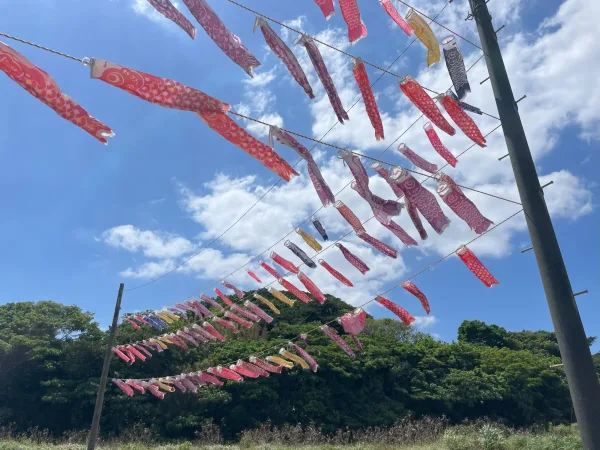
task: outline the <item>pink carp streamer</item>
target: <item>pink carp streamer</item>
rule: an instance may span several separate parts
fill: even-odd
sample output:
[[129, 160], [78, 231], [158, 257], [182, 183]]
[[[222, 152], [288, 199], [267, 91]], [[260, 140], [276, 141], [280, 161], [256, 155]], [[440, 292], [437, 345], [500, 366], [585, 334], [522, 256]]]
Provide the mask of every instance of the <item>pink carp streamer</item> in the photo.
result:
[[307, 295], [290, 282], [284, 278], [280, 278], [278, 281], [280, 285], [290, 292], [300, 300], [305, 303], [309, 303], [311, 300]]
[[430, 305], [428, 299], [412, 281], [406, 281], [400, 284], [405, 290], [415, 296], [420, 302], [427, 314], [430, 314]]
[[[203, 326], [208, 333], [216, 339], [220, 341], [225, 341], [225, 337], [218, 332], [212, 325], [207, 322], [203, 322], [202, 326]], [[195, 325], [192, 325], [193, 328], [196, 328], [197, 325], [193, 324]]]
[[408, 75], [399, 83], [399, 86], [402, 91], [413, 104], [433, 123], [451, 136], [455, 134], [455, 129], [450, 125], [432, 99], [419, 84], [418, 82]]
[[377, 141], [384, 138], [384, 131], [381, 118], [368, 76], [364, 63], [360, 57], [353, 60], [353, 74], [362, 96], [369, 119], [375, 131], [375, 137]]
[[253, 324], [253, 322], [243, 319], [237, 315], [229, 311], [226, 311], [224, 317], [233, 321], [245, 328], [251, 328]]
[[404, 169], [394, 169], [391, 179], [397, 181], [405, 194], [407, 199], [416, 207], [430, 224], [435, 231], [440, 234], [446, 229], [450, 222], [443, 212], [432, 193], [425, 188]]
[[495, 278], [473, 252], [465, 246], [462, 246], [455, 252], [467, 267], [485, 286], [489, 288], [500, 283]]
[[393, 21], [408, 35], [406, 36], [411, 36], [412, 32], [411, 28], [408, 24], [401, 16], [396, 9], [390, 0], [379, 0], [380, 4], [385, 10]]
[[400, 215], [403, 205], [394, 200], [386, 200], [372, 193], [368, 186], [366, 190], [362, 190], [354, 180], [351, 184], [351, 188], [354, 190], [368, 203], [372, 210], [374, 215], [379, 222], [387, 225], [392, 221], [392, 217]]
[[359, 238], [371, 245], [374, 248], [389, 257], [396, 259], [397, 257], [397, 251], [391, 247], [366, 233], [367, 232], [358, 232], [357, 234]]
[[285, 43], [271, 28], [264, 18], [260, 17], [256, 18], [254, 29], [259, 26], [267, 44], [273, 52], [286, 66], [289, 72], [303, 89], [310, 99], [314, 99], [314, 94], [307, 78], [301, 66], [292, 51]]
[[398, 151], [402, 154], [417, 167], [430, 173], [436, 173], [438, 169], [437, 165], [429, 162], [420, 156], [418, 155], [405, 144], [401, 143], [398, 147]]
[[418, 246], [418, 243], [399, 225], [395, 221], [390, 221], [389, 224], [384, 223], [380, 222], [383, 226], [394, 234], [404, 244], [409, 247], [414, 246]]
[[241, 299], [245, 296], [245, 292], [237, 288], [237, 287], [230, 283], [226, 281], [221, 281], [222, 285], [229, 289], [234, 291], [237, 297]]
[[267, 372], [280, 374], [282, 371], [283, 367], [279, 365], [272, 365], [265, 361], [256, 357], [252, 356], [249, 359], [249, 361]]
[[227, 306], [231, 306], [233, 303], [230, 299], [221, 292], [218, 288], [214, 288], [213, 290], [221, 299]]
[[337, 334], [337, 332], [326, 325], [322, 325], [320, 328], [341, 348], [345, 351], [344, 352], [351, 358], [355, 360], [356, 356], [350, 347], [342, 337]]
[[361, 308], [357, 308], [354, 312], [345, 314], [341, 317], [337, 319], [344, 329], [346, 333], [350, 334], [357, 347], [361, 353], [364, 353], [364, 349], [357, 336], [355, 336], [363, 331], [366, 321], [366, 312]]
[[318, 5], [326, 19], [327, 20], [328, 20], [335, 14], [334, 1], [335, 0], [314, 0], [317, 5]]
[[239, 374], [248, 378], [250, 378], [255, 379], [259, 377], [258, 373], [243, 366], [234, 365], [230, 365], [230, 369]]
[[262, 282], [258, 276], [251, 270], [247, 270], [248, 275], [260, 284], [262, 284]]
[[424, 129], [429, 140], [433, 147], [436, 151], [447, 163], [453, 167], [455, 167], [458, 161], [450, 151], [444, 146], [432, 125], [431, 122], [427, 122], [424, 126]]
[[404, 193], [397, 183], [390, 178], [391, 176], [389, 170], [382, 166], [379, 162], [376, 162], [371, 165], [372, 169], [376, 171], [380, 175], [381, 175], [388, 184], [398, 199], [404, 197]]
[[305, 350], [301, 347], [294, 343], [289, 342], [291, 343], [289, 344], [299, 353], [300, 357], [306, 361], [310, 367], [313, 372], [317, 372], [318, 368], [318, 364], [314, 358]]
[[458, 102], [448, 95], [441, 94], [441, 103], [448, 114], [465, 135], [482, 148], [486, 146], [486, 140], [473, 120], [461, 107]]
[[282, 257], [275, 252], [271, 252], [270, 256], [273, 260], [276, 263], [282, 267], [286, 270], [292, 273], [297, 274], [299, 273], [299, 268], [290, 261]]
[[127, 396], [132, 397], [134, 396], [134, 392], [132, 388], [127, 384], [123, 381], [119, 379], [112, 379], [112, 381], [121, 391], [127, 395]]
[[351, 226], [355, 232], [364, 231], [365, 230], [361, 222], [355, 214], [341, 201], [337, 201], [334, 205], [339, 212], [342, 216]]
[[326, 298], [322, 292], [312, 280], [306, 275], [302, 272], [299, 272], [297, 276], [300, 281], [315, 299], [318, 303], [322, 304], [325, 302]]
[[275, 319], [265, 312], [259, 307], [253, 303], [247, 300], [244, 302], [244, 306], [252, 313], [267, 323], [270, 323]]
[[367, 29], [362, 21], [357, 2], [357, 0], [339, 0], [340, 7], [343, 18], [347, 25], [348, 29], [348, 37], [351, 44], [367, 36]]
[[335, 269], [325, 261], [323, 259], [319, 259], [318, 261], [320, 265], [326, 269], [330, 274], [345, 285], [349, 287], [353, 287], [353, 285], [351, 281], [347, 279], [344, 275]]
[[242, 43], [240, 38], [229, 31], [220, 19], [205, 0], [182, 0], [190, 12], [204, 29], [208, 35], [221, 49], [226, 55], [246, 72], [251, 78], [253, 75], [253, 68], [260, 66], [260, 62], [249, 51]]
[[107, 138], [114, 136], [113, 131], [107, 126], [93, 117], [83, 108], [66, 94], [62, 92], [55, 80], [47, 73], [32, 63], [22, 55], [4, 43], [0, 42], [0, 70], [29, 93], [56, 112], [59, 116], [67, 120], [85, 131], [102, 143], [107, 145]]
[[415, 319], [412, 315], [395, 303], [379, 295], [376, 299], [376, 301], [385, 307], [401, 319], [406, 326], [410, 326], [415, 320]]
[[282, 275], [278, 273], [275, 269], [265, 262], [261, 261], [259, 264], [270, 274], [275, 278], [278, 279], [282, 278]]
[[260, 376], [265, 377], [270, 377], [269, 372], [254, 364], [249, 362], [244, 361], [240, 359], [241, 360], [238, 360], [236, 365], [239, 366], [256, 373]]
[[[235, 323], [231, 321], [219, 317], [215, 317], [214, 319], [213, 317], [213, 321], [221, 326], [222, 326], [229, 329], [235, 334], [236, 334], [240, 331], [239, 330]], [[228, 312], [227, 310], [226, 315]]]
[[482, 234], [489, 229], [489, 227], [494, 223], [485, 217], [484, 217], [472, 201], [464, 195], [464, 194], [460, 189], [456, 189], [452, 184], [441, 183], [436, 190], [442, 199], [456, 215], [466, 222], [472, 230], [478, 234]]
[[307, 162], [307, 168], [310, 179], [324, 207], [326, 207], [335, 202], [335, 197], [327, 183], [324, 179], [310, 152], [288, 133], [273, 125], [270, 129], [270, 136], [275, 138], [278, 142], [291, 148], [301, 157]]
[[215, 367], [209, 367], [206, 371], [218, 377], [228, 380], [239, 382], [243, 381], [243, 377], [237, 373], [229, 369], [219, 366]]
[[224, 307], [215, 300], [209, 297], [202, 293], [200, 295], [201, 300], [202, 300], [208, 304], [216, 308], [220, 311], [224, 311]]
[[236, 314], [254, 322], [258, 322], [262, 319], [259, 316], [244, 308], [236, 304], [233, 304], [230, 309]]
[[340, 250], [347, 261], [360, 271], [363, 275], [371, 269], [359, 258], [339, 242], [335, 244]]
[[304, 46], [307, 52], [315, 70], [327, 94], [332, 107], [340, 123], [344, 125], [344, 122], [349, 120], [348, 114], [344, 109], [334, 84], [321, 55], [317, 47], [312, 39], [306, 35], [302, 35], [297, 44]]
[[354, 180], [359, 188], [359, 192], [364, 192], [368, 190], [369, 178], [365, 168], [362, 163], [359, 156], [349, 151], [345, 150], [340, 150], [338, 153], [338, 158], [342, 159], [345, 165], [347, 165], [354, 177]]
[[168, 0], [147, 0], [157, 11], [165, 17], [173, 22], [177, 25], [183, 30], [193, 39], [195, 38], [196, 34], [196, 29], [186, 17]]

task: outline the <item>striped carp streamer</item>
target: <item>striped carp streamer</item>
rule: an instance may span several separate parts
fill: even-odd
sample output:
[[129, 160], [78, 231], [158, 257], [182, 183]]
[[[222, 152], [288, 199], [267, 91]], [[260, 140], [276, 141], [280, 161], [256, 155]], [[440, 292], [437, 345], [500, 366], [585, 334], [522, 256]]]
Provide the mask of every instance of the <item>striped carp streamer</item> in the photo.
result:
[[346, 260], [362, 273], [363, 275], [371, 269], [359, 258], [355, 255], [342, 244], [338, 242], [338, 243], [334, 244], [339, 248]]
[[406, 197], [414, 205], [430, 224], [435, 231], [440, 235], [448, 226], [450, 221], [443, 212], [433, 194], [425, 188], [409, 173], [403, 169], [395, 168], [390, 179], [398, 182]]
[[450, 125], [434, 102], [416, 80], [408, 75], [399, 83], [400, 89], [415, 106], [432, 122], [439, 128], [451, 136], [455, 134], [455, 129]]
[[364, 353], [364, 349], [362, 345], [358, 339], [356, 335], [361, 333], [363, 331], [366, 321], [366, 313], [361, 307], [351, 313], [347, 313], [337, 319], [343, 328], [346, 333], [350, 334], [357, 347], [361, 353]]
[[272, 365], [265, 361], [256, 357], [252, 356], [249, 359], [250, 363], [254, 364], [267, 372], [280, 374], [282, 371], [283, 367], [280, 365]]
[[413, 295], [419, 300], [426, 313], [429, 315], [430, 313], [430, 307], [429, 302], [427, 298], [419, 288], [411, 281], [406, 281], [402, 283], [401, 282], [400, 286]]
[[301, 236], [307, 245], [311, 247], [314, 250], [318, 252], [322, 250], [322, 247], [320, 243], [312, 236], [303, 230], [299, 228], [295, 228], [295, 232]]
[[259, 26], [267, 44], [273, 52], [286, 66], [290, 73], [296, 81], [304, 90], [310, 99], [314, 99], [314, 94], [307, 78], [301, 66], [292, 51], [285, 43], [271, 28], [264, 18], [258, 16], [255, 21], [254, 30]]
[[332, 267], [332, 266], [322, 259], [319, 259], [318, 261], [320, 265], [326, 269], [330, 274], [345, 285], [349, 287], [353, 287], [353, 285], [351, 281], [347, 279], [344, 275]]
[[290, 292], [300, 300], [305, 303], [309, 303], [311, 300], [307, 295], [290, 282], [284, 278], [280, 278], [278, 281], [280, 285]]
[[361, 222], [355, 214], [341, 201], [336, 201], [334, 205], [339, 212], [342, 216], [350, 225], [354, 230], [356, 232], [362, 231], [366, 231]]
[[432, 125], [431, 122], [426, 122], [423, 128], [429, 140], [433, 147], [436, 151], [447, 163], [453, 167], [456, 167], [457, 161], [456, 157], [444, 146]]
[[206, 371], [209, 373], [221, 378], [237, 382], [243, 382], [243, 377], [231, 369], [225, 368], [221, 366], [215, 367], [209, 367]]
[[466, 103], [460, 100], [456, 94], [450, 89], [445, 94], [449, 96], [456, 101], [463, 110], [471, 112], [476, 114], [481, 115], [483, 114], [481, 110], [481, 109]]
[[275, 269], [265, 262], [262, 261], [258, 263], [270, 274], [277, 279], [282, 278], [282, 275], [278, 273]]
[[357, 0], [339, 0], [342, 16], [348, 27], [348, 39], [351, 44], [355, 43], [359, 40], [367, 36], [367, 29], [361, 19], [360, 12], [358, 7]]
[[346, 341], [342, 337], [337, 334], [337, 332], [326, 325], [322, 325], [320, 328], [341, 348], [345, 351], [344, 352], [351, 358], [355, 360], [356, 356]]
[[318, 303], [322, 304], [325, 302], [326, 298], [322, 292], [310, 278], [302, 272], [299, 272], [297, 276], [298, 278]]
[[344, 109], [336, 89], [318, 48], [310, 37], [303, 34], [296, 44], [304, 46], [316, 72], [326, 92], [332, 107], [340, 123], [344, 125], [344, 122], [349, 120], [348, 114]]
[[258, 322], [262, 319], [259, 316], [244, 308], [236, 304], [233, 304], [230, 309], [236, 314], [239, 316], [243, 317], [253, 322]]
[[272, 362], [280, 366], [290, 369], [294, 366], [293, 362], [287, 360], [283, 358], [276, 356], [267, 356], [266, 359], [267, 361]]
[[437, 172], [438, 168], [435, 164], [429, 162], [417, 154], [412, 150], [404, 143], [400, 143], [398, 147], [398, 151], [402, 154], [411, 162], [416, 166], [421, 169], [433, 174], [433, 173]]
[[380, 4], [385, 10], [393, 21], [408, 35], [406, 36], [411, 36], [412, 30], [409, 24], [403, 19], [394, 6], [390, 0], [379, 0]]
[[319, 7], [326, 19], [327, 20], [328, 20], [335, 14], [334, 1], [335, 0], [314, 0], [315, 2]]
[[353, 61], [353, 75], [361, 93], [367, 114], [372, 125], [375, 131], [375, 137], [377, 141], [384, 138], [384, 131], [382, 121], [372, 89], [364, 63], [361, 58], [355, 58]]
[[244, 302], [244, 306], [252, 313], [267, 323], [271, 323], [273, 321], [273, 317], [272, 317], [261, 309], [261, 308], [251, 302], [247, 300]]
[[260, 284], [262, 284], [262, 282], [258, 276], [251, 270], [247, 270], [248, 275]]
[[237, 315], [229, 311], [226, 311], [224, 317], [233, 321], [237, 323], [245, 328], [251, 328], [253, 324], [253, 322], [243, 319]]
[[442, 40], [442, 46], [447, 68], [455, 90], [459, 100], [463, 100], [471, 91], [463, 58], [460, 52], [454, 36], [450, 35]]
[[302, 369], [309, 369], [310, 365], [302, 358], [289, 352], [283, 348], [279, 349], [279, 353], [282, 357], [286, 359], [294, 362], [301, 366]]
[[325, 229], [321, 223], [316, 217], [312, 217], [312, 221], [313, 225], [317, 230], [323, 239], [324, 241], [328, 241], [329, 239]]
[[396, 250], [365, 232], [358, 232], [357, 235], [358, 237], [369, 244], [374, 248], [387, 256], [396, 259], [397, 257], [397, 252]]
[[289, 345], [293, 347], [299, 354], [302, 359], [307, 362], [313, 372], [317, 372], [318, 366], [318, 364], [312, 356], [305, 350], [301, 347], [294, 343], [290, 342], [289, 341]]
[[212, 306], [216, 308], [220, 311], [224, 311], [224, 307], [215, 300], [209, 297], [202, 293], [200, 295], [201, 300]]
[[241, 299], [245, 296], [245, 292], [239, 289], [235, 286], [232, 284], [224, 280], [220, 283], [224, 286], [229, 289], [234, 291], [237, 297]]
[[484, 217], [472, 201], [463, 194], [462, 190], [455, 188], [452, 184], [446, 183], [442, 183], [437, 187], [437, 192], [443, 200], [457, 216], [467, 223], [472, 230], [478, 234], [483, 234], [494, 223], [485, 217]]
[[265, 305], [275, 314], [280, 314], [280, 311], [272, 302], [260, 295], [255, 293], [254, 295], [253, 293], [254, 298], [256, 299]]
[[406, 20], [417, 38], [427, 49], [427, 66], [430, 67], [434, 64], [440, 61], [441, 56], [440, 51], [439, 44], [435, 35], [427, 23], [412, 7], [406, 15]]
[[274, 138], [280, 143], [293, 149], [300, 157], [306, 161], [308, 174], [313, 185], [323, 206], [326, 207], [335, 202], [335, 198], [333, 193], [323, 177], [319, 168], [309, 151], [292, 136], [288, 133], [275, 126], [271, 126], [269, 131], [270, 141]]
[[193, 39], [195, 38], [196, 34], [196, 29], [186, 17], [168, 0], [147, 0], [157, 11], [165, 17], [173, 22], [177, 25], [183, 30]]
[[380, 295], [377, 295], [376, 301], [385, 307], [394, 314], [401, 319], [406, 326], [410, 326], [415, 320], [415, 319], [412, 315], [395, 303], [387, 299]]
[[316, 264], [312, 260], [306, 253], [295, 244], [288, 240], [285, 240], [284, 245], [290, 250], [307, 266], [311, 268], [316, 268]]
[[479, 128], [473, 120], [453, 98], [445, 94], [441, 94], [438, 98], [441, 104], [452, 119], [465, 135], [482, 148], [486, 147], [486, 141]]
[[499, 283], [484, 265], [470, 249], [463, 245], [455, 252], [458, 256], [472, 273], [487, 287], [489, 288]]
[[278, 290], [272, 287], [269, 287], [268, 290], [271, 295], [275, 298], [289, 306], [293, 306], [295, 302], [296, 301], [290, 299], [284, 294]]
[[85, 131], [102, 143], [107, 145], [107, 138], [115, 136], [113, 131], [107, 126], [93, 117], [82, 107], [67, 95], [63, 93], [55, 80], [47, 73], [32, 63], [26, 58], [8, 45], [0, 42], [0, 69], [10, 78], [33, 96], [56, 112], [61, 117], [67, 120]]
[[204, 29], [208, 35], [223, 52], [234, 62], [239, 66], [251, 77], [253, 76], [253, 68], [260, 66], [260, 62], [249, 51], [242, 43], [240, 38], [229, 31], [220, 19], [207, 3], [205, 0], [182, 0], [190, 12]]
[[228, 306], [234, 305], [233, 304], [233, 302], [223, 293], [217, 288], [214, 288], [213, 290], [222, 301]]

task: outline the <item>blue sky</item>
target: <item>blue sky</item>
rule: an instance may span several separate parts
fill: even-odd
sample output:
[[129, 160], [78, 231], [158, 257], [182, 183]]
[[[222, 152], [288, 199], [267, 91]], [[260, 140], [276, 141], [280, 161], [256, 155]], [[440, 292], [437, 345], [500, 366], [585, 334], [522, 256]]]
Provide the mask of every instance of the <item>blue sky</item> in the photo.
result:
[[[133, 288], [173, 267], [222, 232], [278, 179], [248, 156], [209, 130], [194, 114], [160, 108], [89, 77], [88, 69], [79, 63], [3, 38], [6, 42], [54, 77], [63, 90], [117, 133], [106, 148], [36, 100], [2, 74], [0, 80], [4, 108], [0, 108], [0, 195], [3, 212], [0, 229], [2, 283], [0, 302], [50, 299], [92, 310], [103, 327], [110, 321], [119, 281]], [[600, 6], [581, 0], [520, 2], [491, 0], [490, 5], [496, 27], [505, 24], [500, 39], [516, 96], [528, 95], [519, 106], [541, 179], [555, 183], [545, 190], [574, 290], [589, 289], [591, 293], [576, 299], [588, 334], [600, 335], [598, 292], [599, 247], [597, 198], [600, 46], [590, 33]], [[218, 49], [200, 27], [194, 41], [141, 0], [86, 2], [71, 0], [24, 0], [0, 4], [0, 30], [79, 57], [96, 57], [179, 81], [230, 103], [234, 109], [318, 138], [333, 124], [335, 116], [303, 48], [292, 46], [311, 82], [317, 98], [311, 102], [267, 48], [261, 33], [252, 33], [254, 16], [225, 1], [209, 2], [227, 25], [262, 62], [253, 81]], [[488, 290], [454, 257], [413, 279], [431, 301], [433, 318], [418, 320], [423, 330], [452, 341], [462, 320], [475, 319], [496, 323], [511, 330], [552, 328], [533, 253], [519, 253], [530, 242], [521, 215], [478, 240], [472, 247], [502, 284]], [[281, 238], [320, 206], [301, 164], [301, 175], [290, 184], [280, 183], [262, 202], [216, 244], [169, 277], [124, 295], [123, 311], [159, 308], [203, 291], [210, 293], [212, 285]], [[308, 274], [326, 291], [358, 306], [476, 236], [450, 211], [451, 225], [439, 238], [429, 227], [430, 239], [409, 250], [376, 223], [368, 222], [368, 231], [401, 251], [398, 261], [379, 256], [353, 238], [343, 240], [374, 269], [364, 279], [331, 248], [322, 257], [357, 283], [354, 289], [340, 287], [320, 268]], [[369, 35], [351, 48], [347, 43], [345, 25], [339, 12], [327, 23], [313, 1], [244, 0], [245, 4], [378, 65], [389, 65], [409, 42], [375, 0], [358, 0]], [[400, 93], [395, 76], [385, 75], [375, 88], [387, 138], [378, 144], [361, 103], [350, 112], [350, 123], [336, 126], [325, 140], [376, 157], [420, 114]], [[500, 130], [489, 136], [489, 148], [470, 150], [448, 174], [463, 184], [518, 200], [509, 160], [497, 161], [507, 150]], [[424, 48], [416, 42], [392, 68], [393, 73], [410, 74], [424, 85], [443, 92], [451, 83], [443, 62], [426, 69]], [[349, 57], [319, 46], [346, 107], [358, 98]], [[353, 178], [329, 147], [319, 146], [314, 153], [334, 193]], [[466, 100], [496, 115], [490, 83], [478, 84], [488, 75], [483, 60], [468, 73], [473, 91]], [[473, 21], [465, 22], [467, 1], [455, 1], [438, 17], [440, 22], [473, 40], [478, 40]], [[470, 192], [469, 196], [489, 219], [499, 222], [517, 210], [518, 206]], [[420, 122], [402, 140], [433, 163], [443, 163], [427, 142]], [[334, 239], [350, 230], [331, 208], [318, 214]], [[364, 220], [371, 216], [367, 205], [349, 188], [338, 196]], [[398, 288], [388, 296], [421, 317], [418, 301]], [[470, 144], [460, 132], [453, 138], [440, 134], [445, 144], [457, 155]], [[482, 53], [458, 38], [459, 46], [469, 66]], [[387, 199], [393, 196], [386, 184], [370, 171], [374, 191]], [[444, 3], [419, 0], [413, 4], [433, 16]], [[410, 166], [392, 146], [382, 157], [388, 162]], [[484, 134], [498, 123], [492, 118], [474, 117]], [[243, 270], [230, 279], [244, 288], [254, 286]], [[244, 124], [256, 137], [266, 140], [266, 130], [255, 124]], [[292, 151], [278, 145], [277, 152], [292, 164], [298, 158]], [[272, 24], [273, 29], [291, 44], [298, 38]], [[418, 237], [403, 213], [400, 222], [411, 235]], [[435, 25], [431, 26], [439, 41], [449, 33]], [[388, 315], [381, 307], [368, 310], [377, 317]], [[376, 69], [367, 68], [372, 82], [380, 74]], [[181, 3], [179, 9], [191, 18]]]

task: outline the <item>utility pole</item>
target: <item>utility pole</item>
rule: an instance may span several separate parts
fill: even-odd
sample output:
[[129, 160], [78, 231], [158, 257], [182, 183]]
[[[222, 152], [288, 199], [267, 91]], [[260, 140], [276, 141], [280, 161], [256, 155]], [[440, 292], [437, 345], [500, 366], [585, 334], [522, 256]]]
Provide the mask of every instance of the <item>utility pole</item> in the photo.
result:
[[469, 0], [473, 16], [476, 21], [504, 134], [534, 251], [558, 342], [573, 404], [585, 450], [600, 450], [600, 387], [583, 326], [576, 304], [566, 269], [528, 144], [489, 12], [485, 0]]
[[112, 355], [112, 348], [114, 343], [124, 286], [122, 282], [119, 287], [113, 318], [104, 359], [103, 367], [100, 380], [99, 389], [97, 395], [90, 432], [88, 436], [87, 450], [95, 450], [99, 431], [99, 426], [104, 399], [104, 395], [106, 387], [109, 368]]

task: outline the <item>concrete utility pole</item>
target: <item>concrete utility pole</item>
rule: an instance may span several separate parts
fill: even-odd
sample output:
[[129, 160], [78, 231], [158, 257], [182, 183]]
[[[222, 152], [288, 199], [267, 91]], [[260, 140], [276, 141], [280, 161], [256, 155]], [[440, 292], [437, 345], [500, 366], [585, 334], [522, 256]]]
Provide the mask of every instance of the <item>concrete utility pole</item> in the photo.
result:
[[104, 399], [109, 369], [117, 326], [124, 287], [122, 282], [119, 287], [112, 323], [106, 349], [99, 387], [90, 432], [88, 436], [87, 450], [94, 450], [96, 447], [99, 430], [99, 426]]
[[523, 206], [528, 228], [557, 338], [573, 404], [585, 450], [600, 450], [600, 387], [583, 326], [576, 304], [566, 269], [528, 144], [492, 22], [485, 0], [469, 0], [473, 16], [476, 22], [492, 85], [516, 182]]

